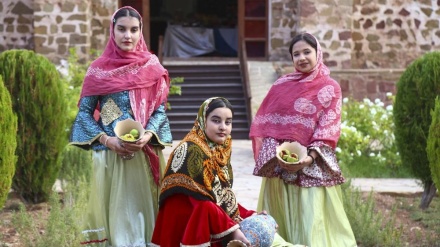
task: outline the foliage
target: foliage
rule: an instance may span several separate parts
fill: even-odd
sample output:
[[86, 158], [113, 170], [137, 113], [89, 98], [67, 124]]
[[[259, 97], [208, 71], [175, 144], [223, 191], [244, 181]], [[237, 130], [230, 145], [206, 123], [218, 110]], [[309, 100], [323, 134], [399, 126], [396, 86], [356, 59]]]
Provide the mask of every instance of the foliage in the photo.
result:
[[[69, 48], [69, 56], [67, 61], [63, 61], [61, 67], [57, 69], [60, 70], [62, 75], [62, 79], [68, 101], [66, 115], [69, 129], [71, 125], [72, 125], [78, 111], [78, 107], [77, 107], [84, 77], [91, 62], [91, 60], [87, 62], [82, 62], [76, 52], [76, 48]], [[91, 51], [91, 57], [95, 58], [99, 53], [95, 51]]]
[[90, 181], [92, 172], [92, 151], [88, 150], [81, 149], [75, 146], [68, 145], [63, 152], [62, 159], [62, 167], [57, 178], [63, 181], [62, 186], [64, 187], [66, 183], [70, 183], [75, 184], [84, 179], [86, 181]]
[[[411, 213], [411, 218], [415, 221], [419, 222], [425, 227], [431, 230], [432, 234], [423, 237], [420, 241], [420, 246], [440, 246], [440, 197], [433, 197], [433, 200], [429, 208], [425, 210], [421, 210], [416, 206], [416, 202], [409, 205], [405, 205]], [[427, 244], [421, 244], [425, 242]]]
[[[81, 229], [84, 223], [84, 212], [86, 209], [86, 203], [88, 195], [88, 183], [83, 180], [74, 186], [67, 187], [63, 199], [56, 193], [51, 194], [48, 206], [45, 210], [49, 212], [49, 216], [43, 227], [36, 222], [42, 222], [38, 219], [39, 215], [36, 220], [30, 211], [26, 210], [25, 206], [21, 203], [19, 212], [14, 213], [12, 223], [14, 226], [26, 247], [51, 247], [55, 246], [72, 247], [80, 246], [81, 236]], [[42, 228], [45, 230], [40, 232], [38, 228]]]
[[171, 86], [170, 85], [169, 95], [181, 95], [181, 87], [176, 85], [176, 83], [182, 83], [184, 82], [184, 78], [182, 77], [173, 77], [175, 78], [171, 78], [170, 82]]
[[[181, 95], [181, 87], [175, 84], [179, 83], [183, 83], [184, 82], [184, 78], [182, 77], [174, 77], [176, 78], [171, 78], [170, 83], [171, 84], [170, 86], [169, 95]], [[167, 104], [167, 108], [170, 109], [171, 109], [171, 106], [168, 101]]]
[[15, 165], [17, 158], [15, 152], [17, 145], [16, 139], [17, 127], [17, 117], [14, 113], [12, 107], [12, 103], [11, 98], [9, 92], [4, 85], [1, 75], [0, 77], [0, 138], [0, 204], [0, 208], [2, 208], [6, 200], [11, 187], [12, 181], [15, 171]]
[[[401, 166], [400, 156], [395, 143], [394, 134], [394, 124], [392, 114], [392, 105], [385, 107], [383, 102], [377, 99], [373, 102], [366, 98], [361, 102], [346, 98], [344, 98], [341, 114], [341, 134], [336, 151], [341, 168], [347, 174], [353, 177], [407, 177], [409, 176]], [[389, 92], [388, 97], [393, 97]]]
[[25, 200], [35, 203], [46, 201], [48, 198], [61, 166], [60, 157], [62, 151], [67, 143], [66, 133], [66, 101], [63, 87], [60, 80], [60, 76], [55, 67], [48, 59], [43, 56], [27, 50], [9, 50], [0, 54], [0, 72], [10, 93], [14, 112], [17, 113], [18, 125], [16, 153], [18, 157], [12, 188]]
[[341, 186], [344, 200], [343, 201], [345, 210], [355, 236], [357, 242], [363, 247], [376, 246], [387, 247], [402, 246], [402, 235], [403, 231], [402, 227], [395, 228], [396, 215], [394, 209], [389, 219], [384, 218], [382, 214], [375, 211], [375, 204], [372, 191], [369, 196], [365, 201], [362, 197], [360, 191], [350, 189], [350, 183], [346, 183]]
[[430, 113], [434, 106], [435, 97], [440, 94], [440, 52], [431, 52], [424, 55], [416, 60], [407, 67], [397, 83], [397, 93], [394, 106], [395, 135], [398, 149], [401, 156], [403, 165], [410, 168], [415, 176], [422, 181], [425, 187], [432, 182], [428, 159], [426, 151], [428, 134], [431, 121], [431, 117]]
[[427, 147], [426, 151], [428, 156], [429, 164], [433, 181], [436, 185], [437, 190], [440, 190], [440, 97], [437, 96], [434, 109], [431, 112], [432, 121], [430, 126], [429, 131], [427, 142]]

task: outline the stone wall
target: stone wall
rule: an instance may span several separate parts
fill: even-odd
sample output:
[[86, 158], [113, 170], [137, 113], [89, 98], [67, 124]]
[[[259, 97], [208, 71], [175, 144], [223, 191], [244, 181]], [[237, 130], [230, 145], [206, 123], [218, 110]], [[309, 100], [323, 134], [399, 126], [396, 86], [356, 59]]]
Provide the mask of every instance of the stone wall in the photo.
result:
[[19, 1], [7, 0], [0, 3], [0, 14], [4, 24], [0, 24], [0, 29], [3, 34], [0, 38], [0, 51], [15, 48], [31, 49], [38, 53], [43, 54], [55, 63], [59, 63], [61, 59], [65, 59], [68, 57], [70, 48], [75, 48], [78, 55], [82, 58], [89, 58], [91, 50], [101, 50], [104, 48], [108, 38], [111, 14], [116, 10], [117, 5], [117, 1], [103, 0], [21, 0]]
[[56, 63], [63, 59], [67, 59], [70, 48], [75, 48], [78, 55], [82, 58], [88, 58], [92, 49], [97, 50], [101, 50], [104, 48], [108, 34], [110, 22], [110, 17], [116, 8], [117, 1], [93, 0], [95, 1], [81, 0], [39, 0], [34, 3], [35, 17], [35, 51], [39, 53], [44, 54], [51, 60]]
[[33, 23], [34, 19], [33, 0], [23, 0], [19, 1], [13, 0], [1, 0], [0, 5], [0, 52], [5, 50], [14, 49], [34, 49]]
[[[269, 55], [270, 61], [289, 61], [288, 47], [290, 40], [296, 33], [307, 31], [318, 37], [324, 51], [325, 62], [331, 68], [346, 69], [404, 68], [416, 58], [427, 52], [440, 49], [440, 1], [428, 0], [403, 0], [399, 1], [391, 0], [324, 0], [318, 1], [304, 0], [270, 0], [271, 17], [270, 38], [271, 43]], [[290, 6], [298, 6], [294, 12]]]
[[[299, 32], [308, 31], [317, 36], [323, 48], [325, 62], [331, 69], [357, 69], [404, 68], [416, 58], [427, 52], [440, 49], [440, 1], [430, 0], [326, 0], [313, 1], [309, 0], [268, 0], [269, 20], [269, 61], [289, 61], [288, 46], [292, 37]], [[111, 15], [116, 9], [119, 1], [109, 0], [1, 0], [0, 6], [0, 52], [8, 49], [19, 48], [32, 49], [50, 58], [53, 62], [58, 63], [60, 59], [67, 58], [69, 48], [75, 47], [80, 56], [87, 58], [91, 50], [103, 50], [107, 41]]]
[[[379, 99], [387, 105], [392, 104], [391, 100], [387, 97], [387, 93], [396, 94], [396, 84], [405, 69], [331, 69], [331, 77], [336, 80], [340, 84], [342, 92], [342, 96], [357, 100], [361, 100], [367, 98], [373, 101]], [[273, 83], [278, 77], [287, 73], [293, 72], [293, 68], [291, 63], [283, 62], [268, 62], [250, 61], [248, 65], [249, 78], [251, 91], [251, 108], [252, 116], [254, 116], [262, 101], [266, 95]]]

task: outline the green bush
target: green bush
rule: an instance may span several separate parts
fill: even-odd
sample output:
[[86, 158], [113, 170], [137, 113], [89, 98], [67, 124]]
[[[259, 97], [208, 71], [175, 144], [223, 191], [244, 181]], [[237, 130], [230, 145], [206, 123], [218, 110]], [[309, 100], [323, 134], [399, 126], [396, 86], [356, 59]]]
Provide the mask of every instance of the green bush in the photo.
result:
[[75, 146], [68, 145], [65, 149], [62, 156], [62, 167], [59, 173], [58, 178], [62, 181], [63, 191], [65, 186], [64, 182], [76, 184], [80, 180], [90, 181], [91, 176], [92, 172], [92, 156], [91, 158], [92, 151], [88, 150], [84, 150]]
[[436, 185], [437, 189], [440, 190], [440, 99], [438, 96], [435, 101], [435, 106], [433, 111], [431, 112], [432, 120], [429, 131], [427, 143], [427, 147], [426, 151], [428, 156], [429, 163], [433, 181]]
[[53, 64], [45, 57], [28, 50], [9, 50], [0, 54], [0, 72], [10, 93], [14, 112], [17, 114], [18, 120], [17, 145], [16, 154], [18, 158], [16, 165], [16, 171], [13, 180], [12, 188], [24, 199], [29, 202], [38, 203], [47, 200], [56, 179], [61, 166], [60, 155], [68, 141], [66, 133], [66, 101], [63, 86], [58, 72]]
[[360, 191], [352, 189], [349, 181], [341, 186], [343, 197], [344, 208], [359, 246], [368, 247], [374, 247], [378, 246], [385, 247], [403, 246], [402, 237], [403, 231], [402, 227], [395, 228], [396, 217], [395, 208], [393, 208], [390, 217], [386, 218], [380, 213], [376, 212], [375, 206], [376, 207], [372, 192], [371, 191], [367, 199], [363, 199]]
[[[52, 247], [56, 246], [69, 247], [73, 247], [80, 246], [80, 242], [82, 238], [81, 228], [84, 226], [84, 220], [86, 216], [84, 212], [87, 208], [88, 184], [81, 181], [74, 186], [69, 186], [62, 197], [54, 192], [50, 194], [49, 203], [43, 210], [49, 211], [49, 217], [43, 223], [43, 215], [34, 216], [31, 212], [27, 211], [26, 207], [22, 204], [19, 205], [19, 211], [13, 213], [12, 221], [11, 223], [18, 232], [20, 239], [24, 246], [35, 247]], [[39, 230], [43, 227], [44, 231]]]
[[434, 109], [435, 99], [440, 93], [440, 52], [431, 52], [424, 55], [416, 60], [407, 67], [397, 83], [397, 93], [395, 101], [393, 114], [394, 116], [396, 141], [403, 165], [410, 168], [415, 177], [422, 181], [424, 188], [420, 208], [426, 209], [435, 194], [435, 187], [432, 180], [430, 167], [426, 150], [427, 146], [427, 140], [431, 123], [431, 111]]
[[[78, 103], [83, 81], [88, 68], [91, 62], [91, 60], [87, 62], [82, 62], [76, 52], [76, 48], [69, 48], [69, 56], [67, 60], [60, 69], [62, 77], [63, 84], [65, 88], [66, 98], [68, 100], [67, 105], [66, 118], [67, 116], [68, 127], [70, 128], [74, 121], [78, 111]], [[93, 60], [98, 54], [98, 52], [92, 50], [91, 56]], [[68, 137], [70, 133], [67, 133], [67, 139]]]
[[[394, 137], [394, 125], [392, 113], [392, 105], [385, 107], [383, 102], [377, 99], [373, 102], [366, 98], [361, 102], [346, 98], [344, 98], [342, 107], [341, 118], [341, 134], [336, 151], [341, 168], [348, 175], [352, 177], [406, 177], [411, 176], [401, 166], [400, 156], [397, 150]], [[389, 92], [388, 97], [393, 97]]]
[[17, 146], [16, 140], [17, 124], [17, 118], [13, 111], [12, 106], [11, 98], [9, 93], [4, 85], [1, 75], [0, 77], [0, 138], [0, 205], [0, 209], [3, 207], [8, 195], [9, 191], [11, 187], [12, 181], [15, 171], [15, 165], [17, 158], [15, 155], [15, 151]]

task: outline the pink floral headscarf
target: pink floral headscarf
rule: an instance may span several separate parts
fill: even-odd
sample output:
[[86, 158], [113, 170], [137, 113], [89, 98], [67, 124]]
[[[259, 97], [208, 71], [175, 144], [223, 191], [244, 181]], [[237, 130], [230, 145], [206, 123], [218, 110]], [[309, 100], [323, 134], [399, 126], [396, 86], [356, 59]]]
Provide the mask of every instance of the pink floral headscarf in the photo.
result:
[[341, 90], [338, 83], [329, 76], [330, 72], [323, 62], [321, 46], [314, 36], [306, 33], [315, 39], [317, 43], [317, 63], [313, 69], [307, 73], [296, 71], [281, 77], [276, 81], [269, 91], [262, 103], [252, 123], [250, 133], [250, 137], [253, 143], [254, 156], [257, 158], [264, 138], [270, 137], [280, 140], [288, 140], [297, 141], [304, 146], [310, 146], [319, 143], [324, 143], [335, 149], [340, 133]]

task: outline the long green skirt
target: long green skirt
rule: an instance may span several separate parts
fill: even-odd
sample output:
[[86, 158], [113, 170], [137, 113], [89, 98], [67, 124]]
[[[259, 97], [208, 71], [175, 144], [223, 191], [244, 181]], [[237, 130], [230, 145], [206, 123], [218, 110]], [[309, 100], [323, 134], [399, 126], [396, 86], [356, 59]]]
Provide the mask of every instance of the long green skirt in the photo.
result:
[[[105, 247], [109, 246], [116, 247], [129, 246], [136, 247], [140, 246], [145, 247], [150, 242], [158, 210], [158, 202], [159, 190], [153, 179], [149, 164], [142, 151], [137, 152], [132, 160], [122, 160], [117, 154], [112, 151], [98, 151], [93, 153], [93, 158], [94, 168], [89, 201], [87, 211], [86, 226], [83, 230], [84, 241], [82, 242], [82, 246], [99, 246]], [[155, 152], [159, 155], [161, 170], [162, 174], [165, 164], [161, 149], [155, 148]]]
[[305, 188], [287, 184], [278, 178], [263, 178], [259, 198], [257, 209], [258, 211], [265, 210], [278, 222], [278, 234], [288, 242], [293, 244], [304, 245], [311, 247], [352, 247], [357, 246], [353, 232], [343, 207], [342, 194], [340, 186], [324, 187], [315, 187]]

